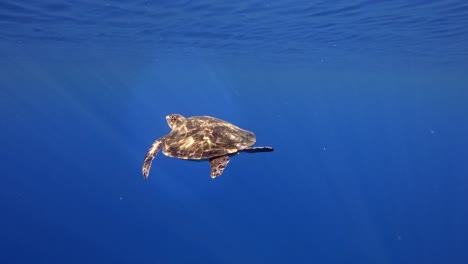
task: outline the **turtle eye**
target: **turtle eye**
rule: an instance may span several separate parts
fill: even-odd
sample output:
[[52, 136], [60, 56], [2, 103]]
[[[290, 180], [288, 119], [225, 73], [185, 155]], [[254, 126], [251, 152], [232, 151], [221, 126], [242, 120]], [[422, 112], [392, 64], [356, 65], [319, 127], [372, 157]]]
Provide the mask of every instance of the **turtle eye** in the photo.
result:
[[168, 121], [170, 127], [176, 126], [175, 125], [177, 122], [177, 117], [174, 115], [170, 115]]
[[181, 120], [182, 116], [177, 114], [171, 114], [167, 116], [166, 115], [166, 119], [168, 124], [171, 128], [174, 128], [177, 124], [181, 122]]

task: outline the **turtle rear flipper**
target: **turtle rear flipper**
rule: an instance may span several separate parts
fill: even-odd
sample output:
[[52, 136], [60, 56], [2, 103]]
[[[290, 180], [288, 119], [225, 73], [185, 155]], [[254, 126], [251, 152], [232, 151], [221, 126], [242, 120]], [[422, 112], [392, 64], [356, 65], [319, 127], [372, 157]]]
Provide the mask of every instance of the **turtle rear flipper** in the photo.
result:
[[215, 178], [222, 174], [228, 163], [229, 163], [230, 159], [227, 155], [223, 156], [222, 156], [210, 159], [211, 173], [211, 178]]
[[148, 177], [151, 166], [151, 164], [153, 160], [161, 148], [162, 146], [163, 141], [165, 137], [160, 137], [162, 138], [157, 139], [148, 150], [146, 154], [142, 168], [142, 173], [145, 179], [149, 178]]
[[243, 151], [250, 153], [261, 152], [270, 152], [274, 151], [274, 148], [267, 146], [262, 146], [258, 147], [248, 147], [242, 150]]

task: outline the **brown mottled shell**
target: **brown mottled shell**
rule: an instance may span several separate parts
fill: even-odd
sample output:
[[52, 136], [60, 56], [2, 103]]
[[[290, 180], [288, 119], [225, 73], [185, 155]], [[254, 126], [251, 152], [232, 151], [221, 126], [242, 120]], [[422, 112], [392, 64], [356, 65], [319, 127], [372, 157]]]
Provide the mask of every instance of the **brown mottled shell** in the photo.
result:
[[225, 121], [215, 118], [207, 116], [195, 116], [184, 119], [185, 121], [173, 129], [164, 139], [164, 145], [162, 151], [166, 156], [184, 159], [207, 159], [228, 154], [232, 154], [251, 146], [255, 143], [256, 139], [255, 134], [249, 131], [245, 130]]

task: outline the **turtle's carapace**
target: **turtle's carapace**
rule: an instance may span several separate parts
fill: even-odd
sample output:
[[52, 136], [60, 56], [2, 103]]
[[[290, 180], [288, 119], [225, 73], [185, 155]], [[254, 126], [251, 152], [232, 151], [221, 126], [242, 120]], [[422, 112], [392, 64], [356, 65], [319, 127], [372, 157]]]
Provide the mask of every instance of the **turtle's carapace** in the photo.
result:
[[249, 152], [267, 152], [275, 150], [271, 147], [255, 147], [251, 146], [256, 142], [256, 137], [254, 133], [240, 128], [228, 122], [213, 117], [205, 116], [197, 116], [186, 118], [178, 114], [171, 114], [166, 117], [167, 122], [172, 131], [167, 135], [156, 140], [149, 149], [145, 157], [142, 169], [142, 172], [145, 179], [148, 177], [152, 161], [160, 150], [167, 156], [176, 158], [194, 160], [210, 160], [211, 172], [211, 177], [214, 178], [222, 174], [225, 168], [230, 160], [229, 156], [234, 155], [242, 151]]

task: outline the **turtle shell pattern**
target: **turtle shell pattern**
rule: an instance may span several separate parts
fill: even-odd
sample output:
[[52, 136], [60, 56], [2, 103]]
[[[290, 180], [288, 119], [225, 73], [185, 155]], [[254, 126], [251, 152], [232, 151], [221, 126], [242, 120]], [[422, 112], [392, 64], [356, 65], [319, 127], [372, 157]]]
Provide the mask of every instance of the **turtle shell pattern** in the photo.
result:
[[173, 129], [164, 139], [164, 145], [162, 150], [164, 154], [170, 157], [185, 159], [195, 159], [193, 160], [207, 159], [228, 154], [233, 154], [254, 144], [256, 140], [255, 134], [249, 131], [240, 128], [228, 122], [215, 118], [207, 116], [196, 116], [194, 117], [186, 118], [185, 121]]

